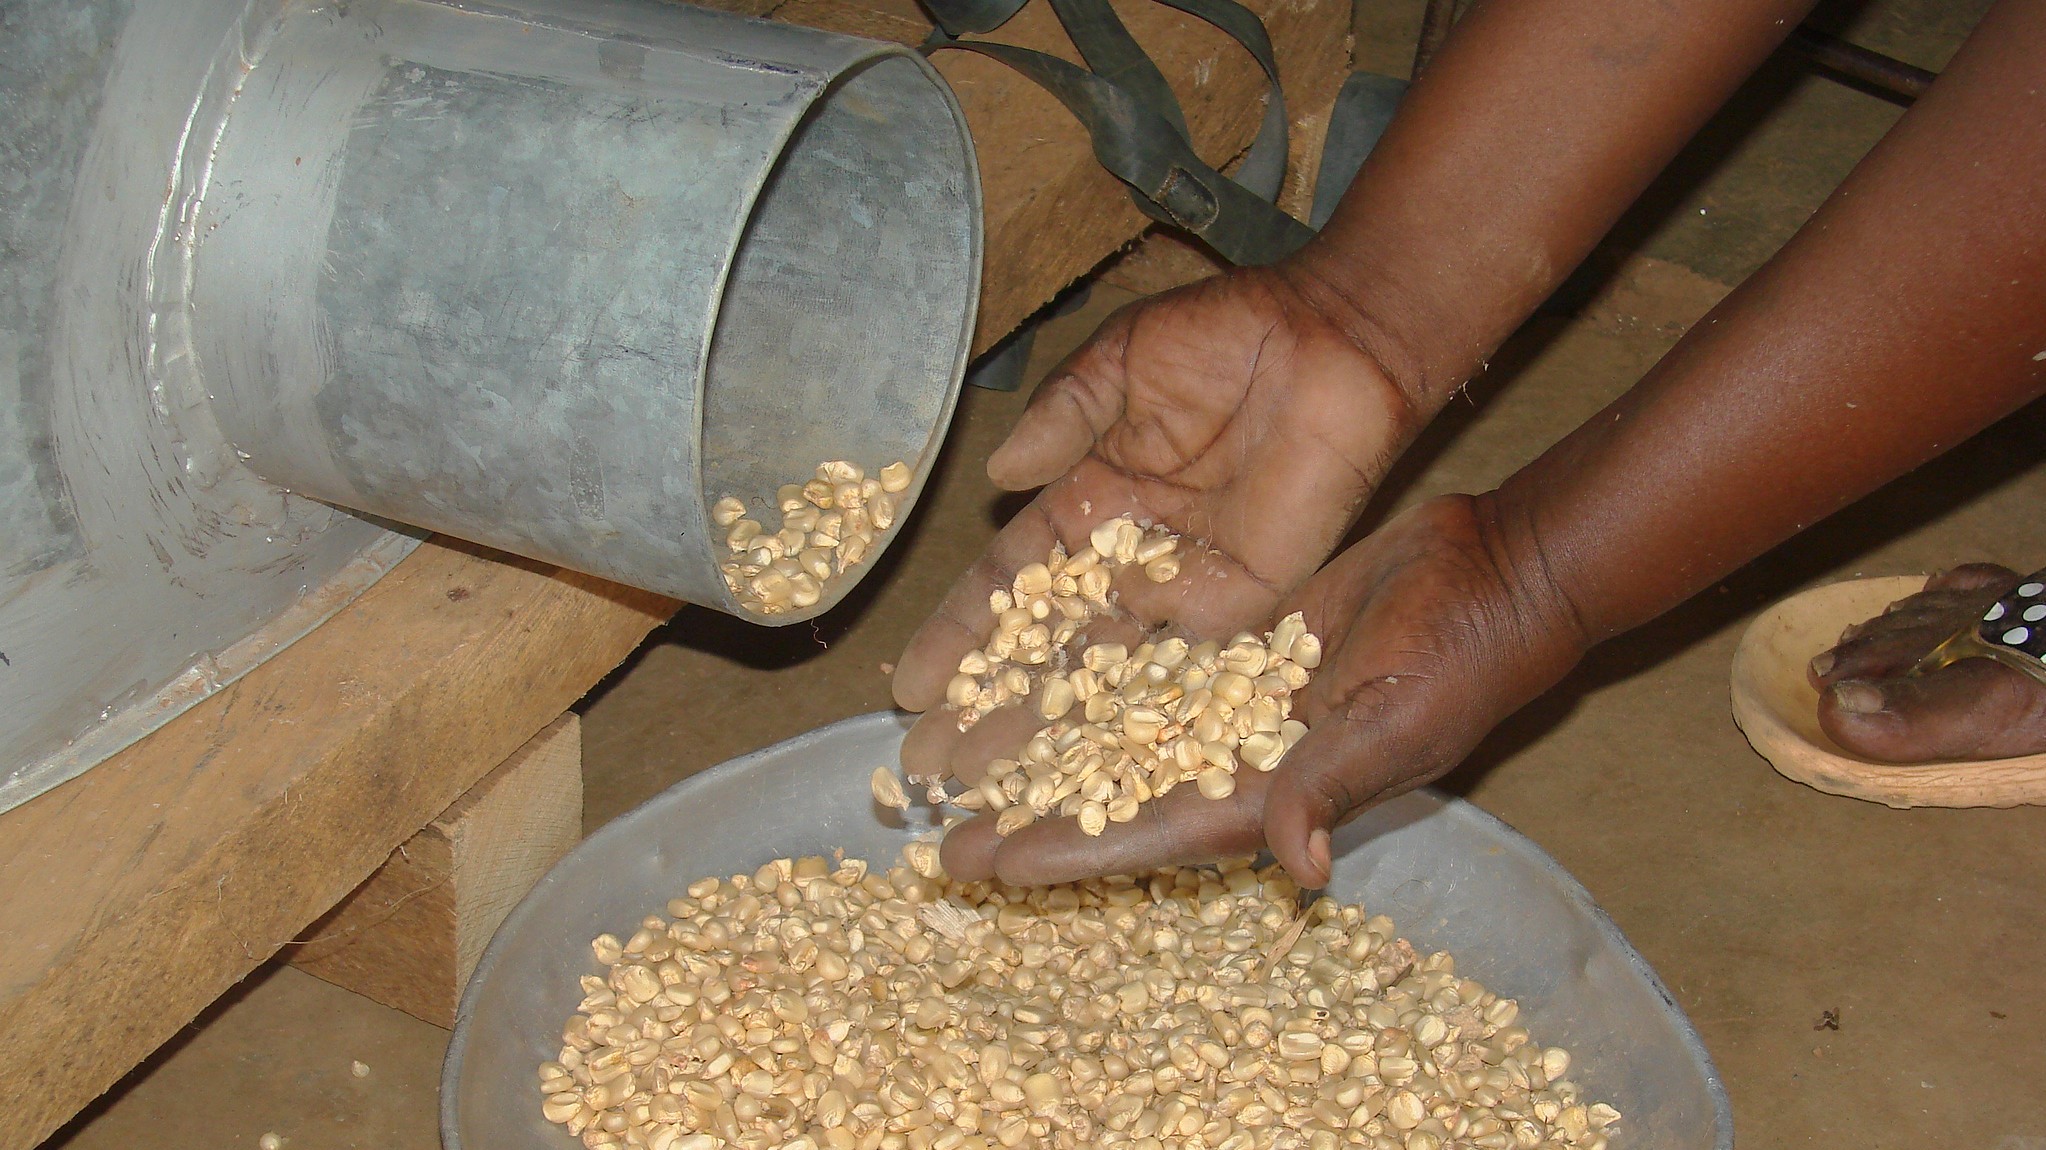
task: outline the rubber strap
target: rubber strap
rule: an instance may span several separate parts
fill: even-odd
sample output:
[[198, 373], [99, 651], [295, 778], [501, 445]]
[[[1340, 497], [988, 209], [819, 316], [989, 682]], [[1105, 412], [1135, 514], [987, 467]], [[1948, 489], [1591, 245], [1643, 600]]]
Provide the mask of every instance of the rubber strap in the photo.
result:
[[1124, 182], [1158, 218], [1201, 237], [1224, 258], [1237, 265], [1267, 265], [1297, 249], [1313, 235], [1307, 227], [1207, 165], [1168, 122], [1124, 90], [1079, 67], [1045, 53], [987, 42], [953, 41], [949, 46], [974, 51], [1006, 63], [1052, 93], [1079, 119], [1089, 134], [1095, 154], [1101, 165]]
[[923, 0], [938, 29], [950, 38], [971, 34], [983, 34], [998, 29], [1019, 11], [1028, 0]]
[[1182, 111], [1164, 78], [1104, 0], [1052, 0], [1053, 8], [1093, 73], [1045, 53], [1004, 45], [956, 39], [962, 33], [992, 31], [1014, 15], [1026, 0], [924, 0], [938, 25], [923, 51], [949, 47], [979, 52], [1015, 68], [1059, 98], [1088, 130], [1097, 159], [1128, 186], [1137, 205], [1154, 218], [1198, 235], [1232, 264], [1272, 264], [1304, 243], [1312, 231], [1271, 204], [1285, 176], [1287, 120], [1270, 39], [1256, 15], [1233, 0], [1161, 0], [1170, 6], [1211, 23], [1242, 44], [1266, 73], [1269, 91], [1264, 119], [1235, 181], [1202, 162], [1192, 147]]
[[1268, 97], [1261, 127], [1233, 178], [1262, 199], [1275, 200], [1283, 182], [1288, 156], [1289, 122], [1274, 53], [1266, 28], [1255, 14], [1234, 0], [1159, 0], [1169, 6], [1203, 20], [1231, 36], [1253, 56], [1267, 77]]
[[1162, 73], [1135, 40], [1114, 10], [1103, 0], [1049, 0], [1052, 8], [1093, 74], [1124, 91], [1168, 121], [1183, 138], [1191, 137], [1181, 106]]

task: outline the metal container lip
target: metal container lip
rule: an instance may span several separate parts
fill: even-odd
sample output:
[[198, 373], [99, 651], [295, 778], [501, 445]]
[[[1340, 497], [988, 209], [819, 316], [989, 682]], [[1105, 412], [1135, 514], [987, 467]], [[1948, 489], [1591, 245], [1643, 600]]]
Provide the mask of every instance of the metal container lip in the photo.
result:
[[[777, 173], [787, 157], [788, 144], [824, 101], [863, 72], [881, 62], [904, 58], [913, 63], [937, 93], [959, 138], [968, 198], [973, 207], [968, 220], [967, 298], [962, 311], [956, 351], [937, 416], [913, 466], [913, 474], [892, 526], [879, 533], [863, 561], [851, 574], [832, 579], [816, 605], [769, 616], [748, 609], [719, 580], [712, 608], [761, 626], [782, 627], [814, 619], [833, 608], [872, 571], [912, 516], [948, 433], [962, 390], [978, 316], [984, 266], [983, 192], [976, 148], [955, 91], [924, 55], [903, 46], [875, 40], [872, 51], [854, 61], [808, 97], [802, 116], [791, 117], [774, 143], [777, 159], [773, 169]], [[742, 205], [745, 224], [734, 232], [731, 249], [715, 280], [711, 299], [723, 300], [738, 251], [756, 222], [759, 202], [773, 176], [749, 190]], [[694, 514], [700, 553], [708, 571], [718, 569], [723, 531], [710, 521], [710, 508], [720, 496], [701, 488]], [[695, 446], [699, 474], [705, 437], [703, 393], [708, 379], [702, 376], [695, 382], [699, 394], [689, 430]], [[706, 366], [723, 318], [721, 314], [705, 327], [699, 353]], [[868, 461], [877, 467], [893, 461]]]
[[[445, 1150], [462, 1150], [458, 1110], [458, 1090], [477, 1001], [492, 972], [530, 921], [538, 916], [546, 892], [562, 872], [605, 850], [614, 840], [629, 841], [645, 835], [649, 824], [660, 823], [678, 809], [687, 809], [690, 794], [715, 787], [726, 777], [743, 773], [762, 761], [829, 747], [847, 738], [891, 727], [906, 733], [916, 716], [899, 711], [879, 711], [838, 721], [697, 772], [601, 827], [562, 858], [510, 912], [487, 945], [463, 990], [443, 1064], [439, 1108], [442, 1144]], [[1652, 991], [1675, 1026], [1679, 1044], [1701, 1074], [1712, 1111], [1714, 1150], [1735, 1150], [1733, 1111], [1724, 1081], [1696, 1029], [1659, 976], [1577, 879], [1534, 841], [1474, 803], [1425, 786], [1373, 809], [1409, 807], [1407, 822], [1440, 817], [1480, 829], [1501, 850], [1553, 880], [1555, 892], [1593, 928], [1610, 949]], [[1371, 836], [1363, 818], [1338, 829], [1334, 848], [1338, 857]]]

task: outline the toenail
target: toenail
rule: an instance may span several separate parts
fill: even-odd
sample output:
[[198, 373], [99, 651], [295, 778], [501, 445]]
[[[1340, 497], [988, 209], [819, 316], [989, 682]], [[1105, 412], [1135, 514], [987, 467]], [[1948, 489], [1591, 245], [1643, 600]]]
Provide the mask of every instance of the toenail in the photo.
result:
[[1810, 667], [1812, 674], [1817, 677], [1822, 678], [1831, 672], [1837, 661], [1836, 655], [1830, 650], [1820, 654], [1811, 660]]
[[1884, 710], [1884, 697], [1879, 688], [1864, 682], [1849, 681], [1834, 685], [1832, 689], [1834, 703], [1839, 710], [1853, 714], [1873, 714]]

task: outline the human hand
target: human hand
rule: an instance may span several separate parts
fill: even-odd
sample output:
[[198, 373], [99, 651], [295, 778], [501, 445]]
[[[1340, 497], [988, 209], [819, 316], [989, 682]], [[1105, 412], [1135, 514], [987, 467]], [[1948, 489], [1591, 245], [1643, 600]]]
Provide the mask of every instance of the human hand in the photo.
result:
[[1966, 658], [1926, 675], [1909, 675], [1910, 668], [1942, 642], [1982, 616], [1985, 610], [2019, 583], [2019, 574], [1994, 564], [1970, 564], [1933, 576], [1922, 591], [1891, 605], [1882, 615], [1846, 628], [1838, 645], [1814, 658], [1808, 673], [1820, 693], [1818, 719], [1825, 733], [1848, 752], [1876, 761], [1902, 763], [2006, 758], [2046, 751], [2046, 685], [1991, 658]]
[[1302, 586], [1274, 613], [1303, 612], [1310, 631], [1323, 640], [1323, 665], [1296, 699], [1294, 711], [1311, 729], [1270, 773], [1240, 768], [1232, 795], [1213, 800], [1184, 785], [1143, 806], [1136, 818], [1089, 838], [1071, 818], [1040, 820], [1001, 839], [987, 814], [962, 823], [946, 838], [942, 856], [947, 873], [966, 880], [994, 875], [1027, 886], [1270, 849], [1304, 887], [1320, 887], [1330, 873], [1329, 832], [1348, 816], [1441, 776], [1461, 761], [1495, 724], [1563, 676], [1588, 646], [1571, 613], [1546, 582], [1536, 550], [1500, 521], [1486, 497], [1450, 496], [1414, 508], [1346, 552]]
[[1312, 283], [1297, 273], [1247, 268], [1139, 302], [1118, 312], [1041, 386], [1017, 427], [987, 465], [996, 484], [1015, 491], [1046, 485], [963, 576], [910, 643], [894, 676], [895, 698], [906, 710], [927, 712], [904, 745], [904, 768], [913, 779], [973, 774], [991, 758], [1012, 753], [1041, 724], [1023, 707], [1004, 707], [961, 734], [953, 715], [938, 708], [963, 656], [986, 643], [992, 627], [988, 598], [1026, 564], [1043, 561], [1056, 540], [1077, 553], [1096, 524], [1126, 513], [1181, 534], [1180, 574], [1163, 584], [1126, 571], [1116, 584], [1119, 618], [1090, 625], [1092, 641], [1131, 638], [1168, 623], [1191, 637], [1224, 637], [1269, 617], [1277, 603], [1326, 558], [1420, 421], [1414, 407], [1353, 333], [1319, 306]]

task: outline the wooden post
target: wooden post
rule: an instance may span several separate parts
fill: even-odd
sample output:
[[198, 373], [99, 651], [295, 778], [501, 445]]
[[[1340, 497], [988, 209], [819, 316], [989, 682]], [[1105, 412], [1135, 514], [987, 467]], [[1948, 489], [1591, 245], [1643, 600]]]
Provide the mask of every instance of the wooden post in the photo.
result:
[[535, 882], [580, 839], [582, 816], [580, 719], [564, 715], [510, 756], [427, 826], [394, 851], [384, 865], [286, 950], [291, 964], [325, 980], [439, 1026], [451, 1028], [463, 986], [498, 925]]

